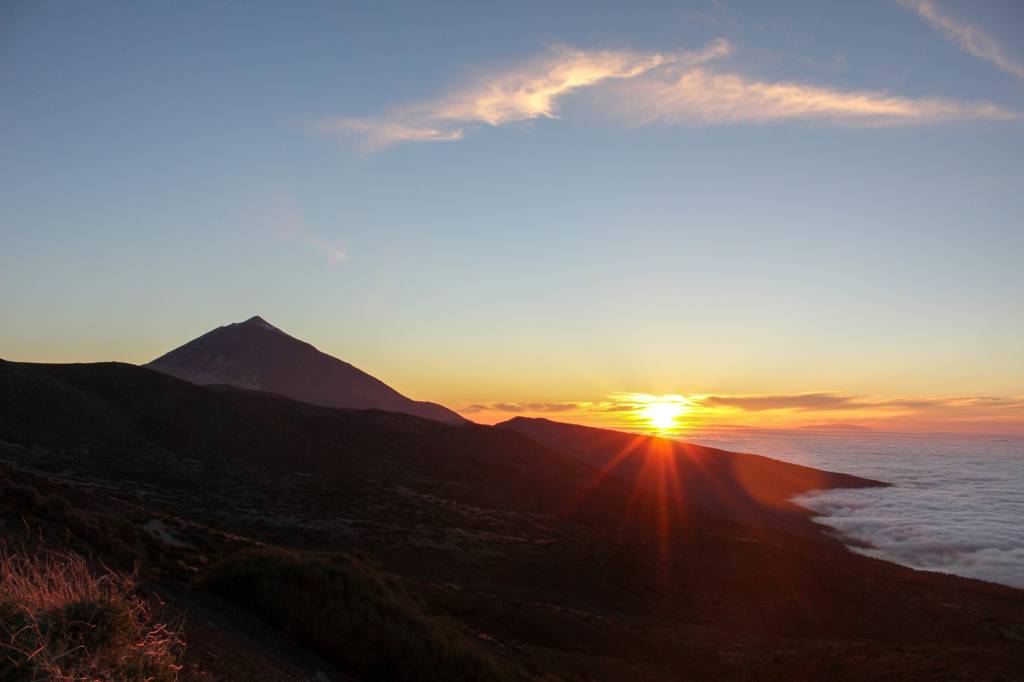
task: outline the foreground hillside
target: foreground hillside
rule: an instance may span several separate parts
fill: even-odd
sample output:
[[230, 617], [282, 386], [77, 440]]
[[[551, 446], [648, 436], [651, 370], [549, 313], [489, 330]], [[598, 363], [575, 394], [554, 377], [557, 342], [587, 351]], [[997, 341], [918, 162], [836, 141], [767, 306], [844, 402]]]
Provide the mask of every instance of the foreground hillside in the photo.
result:
[[[70, 542], [77, 552], [129, 568], [139, 562], [141, 584], [183, 617], [188, 675], [236, 679], [307, 679], [317, 673], [330, 679], [388, 679], [295, 623], [301, 614], [267, 605], [281, 602], [281, 592], [265, 592], [268, 575], [358, 571], [349, 559], [323, 557], [322, 552], [342, 553], [375, 568], [360, 585], [394, 584], [395, 596], [383, 596], [407, 619], [402, 641], [460, 641], [479, 680], [503, 675], [556, 679], [895, 679], [915, 676], [939, 679], [1012, 679], [1024, 665], [1024, 593], [995, 585], [912, 570], [851, 554], [816, 528], [801, 510], [780, 502], [780, 490], [807, 485], [867, 485], [871, 483], [713, 451], [693, 460], [710, 465], [699, 484], [684, 475], [682, 494], [665, 495], [623, 471], [610, 476], [580, 460], [599, 443], [550, 440], [504, 428], [443, 424], [409, 415], [325, 408], [235, 388], [198, 386], [129, 364], [40, 365], [0, 362], [0, 454], [12, 485], [60, 496], [81, 513], [51, 515], [44, 505], [2, 504], [4, 535], [32, 538], [46, 546]], [[754, 485], [738, 507], [718, 503], [733, 494], [700, 497], [704, 486], [734, 487], [736, 465], [715, 473], [718, 461], [759, 467]], [[318, 593], [288, 603], [338, 603], [316, 579], [302, 582]], [[253, 561], [238, 552], [290, 550], [283, 568], [276, 555]], [[362, 606], [317, 615], [324, 627]], [[215, 587], [237, 581], [243, 574], [251, 587], [243, 594]], [[785, 486], [761, 485], [773, 473], [785, 476]], [[83, 523], [72, 520], [84, 514], [101, 520]], [[391, 588], [373, 587], [369, 593], [388, 595]], [[449, 625], [423, 626], [436, 617]]]

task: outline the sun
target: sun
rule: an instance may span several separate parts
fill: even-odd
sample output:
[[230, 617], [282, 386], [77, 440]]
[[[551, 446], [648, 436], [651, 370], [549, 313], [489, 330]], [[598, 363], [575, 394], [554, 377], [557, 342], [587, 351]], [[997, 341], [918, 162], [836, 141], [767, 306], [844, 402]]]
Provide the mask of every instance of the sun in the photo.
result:
[[685, 411], [685, 406], [679, 402], [659, 401], [647, 404], [640, 411], [640, 415], [648, 422], [650, 426], [659, 431], [667, 431], [679, 427], [677, 420]]

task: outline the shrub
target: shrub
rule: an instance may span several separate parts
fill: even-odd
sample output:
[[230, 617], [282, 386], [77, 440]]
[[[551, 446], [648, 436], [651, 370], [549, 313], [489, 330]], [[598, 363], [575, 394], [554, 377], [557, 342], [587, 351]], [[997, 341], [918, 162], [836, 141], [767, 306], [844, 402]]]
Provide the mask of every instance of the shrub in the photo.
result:
[[4, 477], [0, 477], [0, 505], [23, 516], [31, 516], [64, 526], [77, 538], [94, 547], [108, 552], [119, 558], [137, 560], [143, 555], [141, 535], [136, 528], [124, 520], [110, 515], [79, 509], [64, 497], [56, 494], [43, 495], [34, 486], [15, 484]]
[[15, 484], [5, 480], [0, 483], [0, 500], [13, 511], [21, 513], [33, 511], [43, 503], [44, 499], [34, 486]]
[[426, 614], [421, 606], [399, 587], [395, 580], [385, 576], [365, 558], [344, 554], [304, 554], [272, 550], [245, 551], [214, 566], [202, 581], [207, 589], [252, 612], [270, 624], [282, 629], [293, 639], [362, 678], [377, 680], [443, 680], [447, 681], [512, 680], [521, 676], [472, 644], [454, 625]]
[[109, 571], [97, 577], [90, 570], [83, 559], [75, 555], [47, 554], [32, 557], [9, 553], [5, 547], [0, 547], [0, 680], [35, 682], [45, 680], [107, 680], [169, 682], [176, 680], [180, 669], [177, 660], [183, 650], [183, 641], [179, 633], [163, 624], [152, 622], [146, 603], [134, 594], [134, 583], [129, 577]]

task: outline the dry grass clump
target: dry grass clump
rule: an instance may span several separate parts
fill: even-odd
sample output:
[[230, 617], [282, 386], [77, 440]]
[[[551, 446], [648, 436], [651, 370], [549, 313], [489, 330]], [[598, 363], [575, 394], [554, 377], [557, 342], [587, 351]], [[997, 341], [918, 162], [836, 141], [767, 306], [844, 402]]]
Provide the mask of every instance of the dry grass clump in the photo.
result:
[[134, 583], [131, 578], [111, 571], [96, 576], [81, 557], [70, 554], [47, 553], [33, 556], [13, 553], [0, 545], [0, 680], [15, 682], [103, 680], [169, 682], [177, 679], [180, 667], [176, 662], [184, 647], [180, 633], [164, 624], [153, 622], [145, 602], [134, 594]]
[[386, 575], [362, 557], [339, 553], [319, 554], [267, 550], [245, 551], [214, 566], [204, 579], [205, 588], [253, 612], [267, 622], [282, 629], [294, 639], [363, 679], [396, 681], [435, 680], [458, 682], [521, 679], [520, 673], [472, 643], [458, 628], [446, 621], [426, 614], [422, 606]]

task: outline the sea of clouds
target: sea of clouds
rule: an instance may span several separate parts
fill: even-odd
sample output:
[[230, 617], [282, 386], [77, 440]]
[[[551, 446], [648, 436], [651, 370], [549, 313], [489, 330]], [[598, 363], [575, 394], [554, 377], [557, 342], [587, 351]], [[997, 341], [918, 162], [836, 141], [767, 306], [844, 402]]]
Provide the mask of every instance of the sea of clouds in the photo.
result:
[[812, 492], [794, 500], [820, 515], [816, 520], [847, 538], [869, 544], [867, 548], [851, 546], [854, 551], [921, 569], [945, 572], [1024, 588], [1024, 436], [961, 434], [898, 434], [877, 432], [707, 431], [687, 440], [726, 449], [753, 452], [818, 468], [854, 474], [890, 482], [893, 487]]

